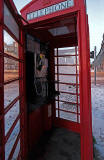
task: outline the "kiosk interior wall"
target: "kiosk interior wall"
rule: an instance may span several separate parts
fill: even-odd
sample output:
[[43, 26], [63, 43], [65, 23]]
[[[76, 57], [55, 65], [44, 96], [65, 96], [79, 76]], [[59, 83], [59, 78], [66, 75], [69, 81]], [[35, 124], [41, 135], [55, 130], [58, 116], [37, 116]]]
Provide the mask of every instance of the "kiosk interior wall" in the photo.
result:
[[[53, 82], [51, 82], [49, 62], [49, 53], [50, 55], [49, 43], [43, 43], [38, 39], [30, 35], [27, 35], [26, 38], [27, 39], [26, 46], [26, 79], [27, 79], [26, 83], [27, 89], [26, 88], [27, 94], [27, 100], [29, 104], [33, 104], [40, 105], [40, 101], [43, 105], [43, 103], [47, 103], [52, 95], [55, 93], [55, 87]], [[50, 89], [50, 85], [51, 87], [53, 89]]]

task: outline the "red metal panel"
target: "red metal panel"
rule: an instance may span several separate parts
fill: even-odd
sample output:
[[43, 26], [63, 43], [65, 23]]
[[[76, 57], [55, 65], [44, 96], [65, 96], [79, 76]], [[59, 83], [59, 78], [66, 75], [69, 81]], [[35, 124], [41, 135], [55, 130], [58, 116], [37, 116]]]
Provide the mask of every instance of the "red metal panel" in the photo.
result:
[[73, 132], [80, 133], [80, 124], [73, 122], [61, 119], [58, 119], [58, 117], [55, 121], [55, 126], [58, 127], [60, 127], [58, 126], [66, 128]]
[[24, 159], [26, 158], [28, 150], [27, 139], [27, 133], [28, 135], [27, 126], [27, 113], [26, 98], [26, 81], [25, 77], [26, 77], [25, 73], [26, 75], [25, 70], [25, 53], [24, 55], [25, 51], [24, 47], [25, 45], [25, 35], [22, 29], [21, 27], [20, 32], [20, 43], [21, 45], [19, 47], [19, 56], [22, 61], [22, 62], [19, 63], [19, 76], [23, 78], [19, 81], [20, 86], [20, 90], [21, 96], [23, 93], [23, 95], [20, 100], [20, 112], [24, 114], [23, 115], [21, 118], [20, 123], [21, 121], [20, 125], [21, 123], [21, 128], [24, 128], [21, 131], [21, 142], [20, 140], [21, 144], [21, 158]]
[[0, 121], [1, 121], [3, 117], [0, 115]]
[[49, 116], [49, 109], [51, 113], [52, 111], [52, 106], [50, 109], [49, 106], [50, 105], [52, 104], [48, 104], [44, 106], [41, 110], [41, 115], [43, 118], [43, 131], [47, 131], [51, 130], [52, 126], [52, 115]]
[[[50, 78], [52, 82], [55, 82], [55, 78], [54, 74], [55, 76], [55, 71], [54, 58], [54, 49], [52, 45], [50, 47], [50, 52], [49, 61], [50, 71], [51, 75], [50, 73]], [[55, 109], [55, 101], [53, 101], [52, 104], [52, 123], [54, 123], [54, 120], [56, 116]]]
[[[43, 127], [43, 121], [44, 123], [43, 118], [43, 114], [42, 116], [43, 112], [42, 108], [38, 108], [34, 111], [36, 112], [31, 112], [33, 113], [29, 114], [29, 125], [27, 126], [29, 126], [28, 130], [29, 138], [28, 136], [29, 142], [28, 141], [29, 145], [29, 150], [30, 152], [35, 145], [36, 145], [43, 133], [44, 128]], [[36, 122], [35, 124], [34, 126], [34, 122]]]
[[[4, 20], [3, 15], [4, 17], [4, 11], [3, 13], [4, 9], [4, 6], [3, 8], [4, 2], [4, 0], [1, 0], [0, 3], [0, 24], [4, 25], [3, 24]], [[2, 41], [1, 40], [1, 42], [2, 42]], [[0, 46], [0, 48], [1, 48], [1, 47]]]
[[92, 132], [92, 111], [91, 98], [91, 73], [90, 60], [90, 43], [89, 30], [88, 18], [88, 14], [87, 17], [87, 31], [88, 37], [87, 35], [88, 47], [88, 59], [89, 59], [88, 63], [90, 63], [88, 65], [89, 69], [88, 67], [89, 77], [89, 82], [88, 80], [89, 86], [89, 102], [90, 112], [89, 110], [90, 114], [90, 125], [89, 123], [90, 129], [90, 134], [91, 134], [89, 138], [90, 138], [90, 143], [91, 141], [90, 145], [91, 143], [90, 148], [90, 150], [92, 158], [93, 160], [93, 153], [92, 155], [93, 151], [92, 143], [93, 145], [93, 140], [92, 135], [93, 137]]
[[92, 150], [93, 146], [92, 141], [92, 129], [90, 120], [91, 114], [90, 106], [92, 106], [88, 104], [92, 102], [90, 102], [90, 97], [89, 92], [91, 89], [91, 87], [89, 85], [89, 65], [90, 61], [89, 54], [87, 37], [88, 35], [87, 22], [86, 9], [84, 5], [83, 0], [81, 0], [81, 10], [78, 15], [78, 36], [79, 38], [78, 42], [80, 54], [80, 71], [81, 75], [80, 80], [80, 88], [81, 106], [81, 110], [80, 108], [81, 115], [80, 119], [81, 123], [81, 160], [93, 160], [93, 154]]

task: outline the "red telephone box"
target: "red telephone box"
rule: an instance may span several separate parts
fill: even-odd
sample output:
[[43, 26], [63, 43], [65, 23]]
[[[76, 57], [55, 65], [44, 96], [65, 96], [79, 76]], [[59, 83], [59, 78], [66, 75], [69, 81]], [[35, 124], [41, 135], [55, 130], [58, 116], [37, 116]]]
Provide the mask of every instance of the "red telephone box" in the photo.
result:
[[[89, 37], [88, 17], [86, 13], [86, 5], [84, 0], [60, 0], [46, 1], [42, 0], [32, 1], [21, 10], [21, 17], [18, 13], [12, 0], [1, 0], [0, 3], [0, 73], [0, 160], [12, 159], [15, 153], [18, 160], [19, 159], [26, 159], [28, 152], [39, 139], [44, 132], [51, 129], [53, 126], [66, 128], [73, 132], [79, 133], [81, 142], [81, 160], [93, 160], [92, 124], [91, 105], [91, 92], [90, 69], [90, 60]], [[11, 119], [13, 111], [17, 109], [15, 113], [15, 118]], [[8, 128], [7, 126], [7, 122], [11, 122]], [[20, 150], [16, 151], [17, 145]], [[7, 145], [10, 141], [9, 147]]]

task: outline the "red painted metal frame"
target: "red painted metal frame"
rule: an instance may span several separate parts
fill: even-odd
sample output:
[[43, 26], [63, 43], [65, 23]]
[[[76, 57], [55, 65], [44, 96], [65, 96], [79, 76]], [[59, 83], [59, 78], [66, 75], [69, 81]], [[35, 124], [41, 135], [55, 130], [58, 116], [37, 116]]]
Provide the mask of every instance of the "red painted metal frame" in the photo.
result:
[[[58, 68], [59, 63], [58, 54], [58, 47], [57, 49], [57, 73], [59, 73], [59, 66]], [[59, 95], [58, 97], [58, 101], [57, 99], [58, 103], [58, 118], [60, 118], [59, 105]], [[57, 81], [59, 82], [59, 74], [57, 74]], [[59, 89], [59, 83], [57, 85], [58, 91]], [[56, 74], [56, 73], [55, 72], [55, 74]]]
[[80, 94], [76, 93], [67, 92], [61, 91], [60, 92], [60, 93], [71, 94], [72, 95], [76, 95], [80, 96]]
[[[79, 107], [78, 102], [78, 87], [76, 87], [76, 93], [77, 97], [76, 95], [77, 105], [77, 121], [79, 124], [79, 120], [78, 109], [78, 105]], [[75, 47], [75, 51], [76, 59], [76, 75], [79, 75], [77, 69], [77, 63], [78, 65], [77, 58], [77, 47]], [[78, 76], [76, 76], [76, 86], [78, 83]]]
[[16, 148], [18, 143], [21, 136], [21, 133], [19, 133], [14, 144], [11, 152], [8, 159], [12, 159], [13, 155], [14, 152]]
[[[45, 24], [46, 26], [46, 21], [44, 20], [48, 20], [47, 23], [49, 23], [49, 20], [52, 22], [54, 18], [60, 19], [61, 14], [64, 18], [66, 14], [70, 14], [74, 13], [77, 15], [77, 19], [78, 43], [79, 54], [80, 60], [79, 64], [80, 68], [79, 78], [80, 82], [80, 85], [78, 84], [80, 88], [80, 124], [76, 125], [76, 123], [71, 123], [65, 120], [61, 121], [58, 121], [55, 123], [58, 127], [61, 123], [61, 126], [68, 128], [73, 131], [80, 133], [81, 141], [81, 160], [93, 160], [93, 154], [92, 133], [92, 126], [91, 121], [92, 123], [91, 110], [91, 95], [90, 74], [90, 65], [89, 40], [88, 21], [86, 13], [86, 7], [84, 1], [85, 0], [75, 0], [75, 7], [66, 10], [41, 17], [35, 20], [33, 20], [29, 21], [30, 24], [25, 23], [26, 27], [31, 27], [31, 24], [35, 24], [39, 27], [39, 24]], [[5, 142], [4, 127], [4, 78], [4, 64], [3, 47], [3, 29], [5, 28], [9, 33], [9, 34], [15, 38], [13, 35], [7, 28], [4, 24], [3, 19], [3, 0], [1, 0], [0, 3], [0, 43], [0, 55], [0, 96], [1, 94], [0, 101], [0, 144], [2, 144], [1, 148], [0, 149], [1, 150], [0, 154], [0, 160], [4, 160], [5, 158], [4, 146]], [[24, 47], [23, 40], [24, 34], [23, 36], [22, 29], [21, 28], [20, 34], [21, 32], [20, 40], [18, 41], [21, 47], [20, 51], [20, 55], [22, 58], [23, 62], [20, 63], [20, 77], [24, 76], [23, 77], [23, 79], [20, 79], [20, 90], [24, 95], [21, 101], [20, 100], [22, 116], [21, 123], [21, 131], [23, 126], [23, 128], [25, 128], [21, 134], [21, 140], [23, 140], [21, 144], [21, 151], [18, 157], [19, 160], [22, 154], [22, 159], [24, 159], [26, 154], [26, 150], [24, 150], [26, 147], [26, 141], [24, 141], [24, 137], [26, 139], [25, 131], [26, 131], [26, 127], [24, 122], [26, 119], [25, 100], [25, 73], [24, 66], [25, 64], [24, 59], [26, 58], [22, 57], [22, 56], [24, 52], [22, 47]], [[29, 10], [34, 11], [34, 6], [35, 2], [37, 2], [36, 9], [37, 10], [43, 7], [47, 7], [51, 4], [45, 4], [42, 6], [41, 0], [39, 1], [33, 1], [25, 7], [22, 11], [23, 18], [27, 19], [26, 18], [26, 14]], [[20, 23], [20, 19], [16, 15], [17, 11], [13, 4], [12, 0], [6, 1], [6, 2], [11, 10], [15, 18]], [[63, 1], [64, 0], [57, 0], [59, 1], [54, 0], [54, 5], [55, 3]], [[52, 68], [52, 77], [54, 77], [54, 72]], [[53, 64], [53, 60], [51, 65], [52, 66]], [[51, 51], [53, 50], [54, 46], [53, 47]]]
[[[55, 82], [55, 75], [54, 77], [55, 73], [55, 67], [54, 63], [55, 65], [54, 58], [54, 47], [52, 46], [50, 46], [50, 54], [49, 59], [50, 65], [49, 63], [50, 67], [50, 71], [51, 75], [50, 73], [50, 79], [53, 81], [51, 82]], [[53, 127], [54, 123], [56, 116], [55, 106], [55, 102], [56, 101], [52, 102], [52, 111], [53, 115], [52, 116], [52, 125]]]
[[0, 43], [1, 41], [0, 46], [0, 96], [1, 94], [0, 99], [0, 113], [1, 117], [0, 124], [0, 151], [1, 149], [0, 156], [0, 160], [4, 160], [5, 158], [5, 153], [4, 148], [5, 150], [4, 146], [5, 142], [5, 137], [4, 126], [5, 128], [4, 123], [4, 85], [3, 87], [4, 79], [4, 62], [3, 53], [4, 49], [3, 44], [4, 40], [3, 35], [3, 29], [4, 19], [3, 21], [4, 13], [3, 15], [4, 11], [4, 6], [3, 8], [4, 1], [2, 1], [4, 0], [0, 1]]
[[[71, 67], [76, 66], [80, 66], [77, 64], [78, 65], [74, 64], [59, 64], [58, 66], [73, 66]], [[55, 66], [57, 66], [57, 65], [56, 63]]]
[[93, 160], [93, 150], [92, 133], [92, 125], [91, 116], [92, 118], [91, 111], [91, 94], [88, 93], [91, 93], [91, 85], [89, 85], [91, 81], [90, 80], [91, 77], [89, 76], [90, 72], [90, 59], [89, 54], [90, 56], [89, 47], [89, 41], [87, 37], [89, 36], [88, 28], [88, 24], [86, 12], [86, 8], [84, 4], [83, 0], [81, 0], [80, 3], [80, 10], [78, 13], [78, 24], [77, 28], [78, 32], [78, 44], [80, 56], [80, 95], [80, 110], [81, 114], [80, 119], [81, 126], [80, 130], [81, 129], [80, 133], [81, 137], [81, 160]]
[[[19, 140], [20, 138], [20, 152], [18, 158], [25, 159], [26, 157], [27, 152], [26, 141], [26, 118], [26, 114], [25, 95], [25, 67], [24, 48], [24, 43], [25, 45], [24, 38], [22, 25], [22, 21], [18, 18], [17, 11], [12, 0], [6, 1], [8, 0], [4, 0], [0, 1], [0, 41], [3, 43], [0, 43], [0, 145], [1, 143], [0, 150], [0, 160], [5, 160], [5, 145], [7, 142], [17, 123], [20, 119], [20, 133], [17, 137], [10, 154], [9, 157], [11, 160], [14, 153]], [[19, 62], [19, 77], [17, 78], [8, 80], [4, 82], [4, 59], [5, 57], [11, 59], [15, 60], [15, 61]], [[6, 3], [18, 25], [20, 29], [20, 39], [18, 40], [4, 23], [4, 12], [3, 10], [4, 6], [4, 2]], [[6, 53], [4, 53], [4, 37], [3, 30], [6, 30], [11, 37], [15, 39], [14, 40], [18, 42], [19, 46], [19, 58], [16, 58]], [[19, 81], [19, 96], [17, 97], [4, 109], [4, 86], [13, 82], [17, 82], [15, 81]], [[19, 99], [20, 105], [20, 113], [17, 117], [6, 135], [5, 134], [4, 117], [10, 110]]]
[[[47, 3], [45, 5], [43, 0], [38, 0], [40, 1], [33, 1], [31, 2], [27, 5], [21, 10], [21, 13], [24, 19], [26, 19], [27, 12], [28, 13], [33, 12], [35, 11], [49, 6], [55, 4], [62, 2], [64, 0], [56, 0], [50, 1]], [[45, 21], [43, 20], [48, 20], [52, 18], [56, 18], [61, 15], [63, 15], [63, 18], [65, 14], [69, 14], [69, 12], [72, 13], [74, 13], [78, 10], [79, 6], [79, 1], [74, 0], [74, 7], [72, 7], [68, 9], [63, 10], [58, 12], [56, 12], [52, 14], [46, 15], [38, 18], [34, 20], [34, 19], [29, 21], [30, 24]]]
[[[79, 123], [78, 125], [78, 123], [65, 120], [61, 119], [55, 119], [55, 126], [57, 127], [62, 126], [60, 127], [66, 128], [73, 132], [80, 133], [80, 127], [81, 127]], [[83, 158], [83, 160], [84, 160], [84, 159]]]
[[[65, 102], [69, 104], [78, 105], [76, 104], [80, 105], [80, 104], [72, 102], [65, 101], [61, 100], [59, 100], [59, 102], [64, 102], [65, 104]], [[58, 101], [57, 99], [55, 100]]]
[[75, 86], [79, 86], [81, 84], [71, 83], [59, 82], [59, 84], [63, 84]]
[[59, 73], [54, 73], [57, 75], [58, 74], [60, 77], [60, 75], [65, 76], [79, 76], [79, 74], [69, 74]]
[[4, 82], [4, 85], [11, 84], [9, 83], [15, 82], [21, 79], [22, 78], [13, 78], [15, 79], [11, 79]]
[[[74, 124], [78, 125], [76, 132], [78, 132], [79, 123], [80, 123], [79, 119], [80, 113], [79, 114], [79, 109], [78, 109], [80, 105], [78, 101], [79, 94], [78, 91], [78, 85], [79, 87], [78, 81], [78, 77], [79, 75], [77, 71], [77, 60], [78, 56], [77, 51], [77, 47], [73, 47], [75, 48], [75, 52], [74, 57], [75, 55], [76, 64], [74, 66], [76, 69], [76, 73], [74, 74], [64, 74], [59, 72], [59, 68], [60, 66], [59, 62], [60, 54], [59, 49], [57, 49], [57, 56], [56, 55], [55, 53], [54, 59], [56, 60], [56, 58], [57, 58], [57, 62], [55, 61], [56, 70], [55, 70], [55, 74], [57, 77], [57, 82], [56, 80], [57, 84], [57, 89], [60, 93], [70, 94], [72, 95], [76, 95], [76, 102], [71, 102], [64, 100], [62, 100], [59, 98], [61, 96], [58, 96], [58, 98], [55, 99], [56, 103], [58, 103], [58, 108], [56, 108], [57, 113], [58, 111], [58, 116], [56, 117], [55, 124], [56, 124], [58, 120], [58, 122], [59, 126], [62, 127], [60, 122], [61, 120], [61, 122], [64, 121], [62, 117], [62, 120], [60, 116], [59, 117], [60, 111], [73, 114], [77, 116], [77, 122]], [[64, 92], [60, 91], [62, 92], [60, 92], [59, 85], [61, 84], [59, 80], [59, 77], [60, 75], [65, 76], [70, 76], [74, 77], [72, 76], [76, 77], [76, 84], [75, 82], [76, 89], [76, 93]], [[60, 102], [67, 103], [67, 104], [76, 105], [77, 111], [78, 112], [71, 111], [67, 109], [60, 109]], [[73, 121], [69, 120], [71, 121], [67, 120], [68, 121], [69, 121], [71, 125], [72, 122], [72, 126], [73, 124], [74, 126]], [[66, 57], [71, 56], [70, 52]], [[65, 56], [66, 55], [62, 55], [60, 56], [64, 58]], [[62, 84], [66, 85], [69, 83], [64, 83]], [[60, 65], [63, 66], [63, 64]], [[73, 55], [72, 56], [73, 58]], [[57, 73], [56, 71], [57, 70]]]
[[19, 114], [11, 127], [5, 137], [5, 144], [6, 144], [9, 138], [15, 127], [18, 121], [18, 119], [19, 121], [21, 117], [20, 114]]
[[7, 54], [8, 53], [4, 53], [4, 57], [14, 60], [19, 62], [23, 62], [23, 60], [17, 58]]
[[[68, 55], [59, 55], [54, 57], [71, 57], [75, 56], [76, 58], [76, 55], [70, 55], [72, 54]], [[78, 56], [78, 55], [77, 54], [77, 56]]]
[[[59, 109], [59, 111], [62, 111], [67, 113], [71, 113], [76, 115], [76, 114], [80, 115], [80, 113], [74, 112], [67, 110], [63, 109]], [[58, 110], [57, 107], [56, 110]]]
[[26, 69], [25, 65], [26, 61], [25, 63], [25, 53], [24, 55], [25, 51], [25, 35], [23, 31], [23, 28], [21, 28], [20, 31], [20, 39], [21, 45], [19, 49], [19, 56], [22, 61], [22, 62], [19, 63], [20, 65], [19, 69], [20, 68], [19, 76], [24, 78], [20, 80], [20, 93], [23, 93], [23, 97], [20, 100], [20, 104], [21, 108], [20, 109], [20, 113], [23, 113], [23, 115], [20, 122], [21, 122], [20, 125], [21, 123], [21, 128], [24, 128], [21, 131], [21, 150], [20, 148], [21, 153], [21, 157], [22, 159], [26, 159], [27, 154], [28, 150], [27, 147], [28, 149], [27, 140], [27, 111], [26, 107], [27, 109], [26, 102], [26, 78], [25, 80], [26, 75], [24, 74], [26, 74], [25, 67]]
[[[90, 108], [89, 113], [90, 111], [89, 120], [90, 118], [89, 122], [90, 120], [90, 126], [89, 124], [90, 130], [90, 138], [89, 136], [91, 144], [90, 145], [90, 154], [94, 153], [93, 152], [93, 150], [92, 143], [93, 145], [92, 132], [92, 111], [91, 98], [91, 74], [90, 61], [90, 40], [89, 31], [88, 18], [88, 14], [87, 16], [87, 31], [88, 37], [87, 35], [87, 40], [88, 54], [89, 52], [88, 57], [89, 61], [88, 62], [88, 68], [89, 66], [88, 71], [88, 76], [89, 82], [88, 80], [89, 88], [89, 99], [90, 105], [89, 103]], [[93, 159], [93, 156], [92, 157]]]

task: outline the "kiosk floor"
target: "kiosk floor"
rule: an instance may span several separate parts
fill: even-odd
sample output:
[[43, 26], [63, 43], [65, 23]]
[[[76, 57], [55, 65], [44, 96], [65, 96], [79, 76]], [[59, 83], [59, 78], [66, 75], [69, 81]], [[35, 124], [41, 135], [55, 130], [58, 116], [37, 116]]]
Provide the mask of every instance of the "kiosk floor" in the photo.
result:
[[29, 156], [28, 160], [80, 160], [80, 135], [76, 133], [70, 132], [69, 130], [62, 128], [54, 128], [54, 129], [44, 135], [40, 140], [38, 144], [34, 149], [33, 151]]

